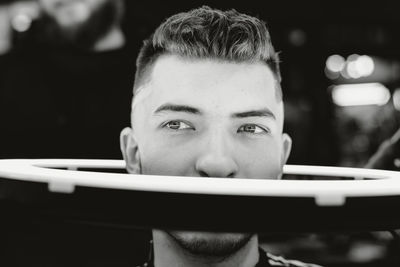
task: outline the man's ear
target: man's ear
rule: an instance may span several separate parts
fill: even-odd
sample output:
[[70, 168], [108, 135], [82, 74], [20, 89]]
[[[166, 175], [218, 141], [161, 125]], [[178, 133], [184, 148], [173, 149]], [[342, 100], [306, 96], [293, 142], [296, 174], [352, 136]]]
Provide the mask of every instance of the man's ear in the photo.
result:
[[129, 173], [136, 174], [140, 174], [141, 172], [141, 167], [140, 156], [137, 142], [132, 132], [132, 128], [126, 127], [121, 131], [120, 136], [120, 146], [122, 154], [126, 164], [126, 168]]
[[281, 160], [282, 166], [282, 168], [284, 164], [285, 165], [289, 157], [291, 151], [292, 145], [292, 140], [290, 136], [288, 134], [284, 133], [282, 135], [283, 148], [282, 151], [282, 156]]

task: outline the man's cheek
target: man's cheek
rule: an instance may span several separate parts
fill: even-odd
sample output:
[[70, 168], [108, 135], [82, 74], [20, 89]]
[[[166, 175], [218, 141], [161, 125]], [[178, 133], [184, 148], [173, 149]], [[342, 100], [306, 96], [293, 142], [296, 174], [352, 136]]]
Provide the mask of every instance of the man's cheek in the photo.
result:
[[184, 176], [192, 175], [191, 171], [194, 167], [193, 158], [191, 155], [190, 151], [184, 150], [169, 149], [166, 151], [161, 149], [156, 152], [142, 159], [142, 174], [161, 175]]
[[277, 150], [266, 144], [260, 144], [254, 149], [243, 151], [237, 151], [237, 159], [240, 165], [241, 173], [243, 178], [256, 179], [275, 179], [279, 176], [280, 172], [280, 163]]

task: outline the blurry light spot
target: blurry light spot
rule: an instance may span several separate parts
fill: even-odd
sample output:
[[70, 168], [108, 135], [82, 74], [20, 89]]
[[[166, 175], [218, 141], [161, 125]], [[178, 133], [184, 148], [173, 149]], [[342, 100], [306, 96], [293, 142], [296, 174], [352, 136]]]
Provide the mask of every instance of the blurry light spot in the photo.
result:
[[380, 244], [369, 243], [365, 241], [356, 241], [351, 247], [350, 251], [348, 252], [348, 256], [351, 261], [357, 263], [367, 263], [367, 264], [373, 261], [384, 258], [386, 253], [386, 248]]
[[299, 29], [294, 29], [289, 32], [289, 34], [288, 38], [291, 44], [295, 46], [299, 47], [305, 44], [307, 40], [307, 38], [306, 34], [303, 30]]
[[351, 78], [356, 79], [360, 78], [362, 76], [359, 71], [357, 67], [356, 61], [351, 61], [347, 64], [346, 69], [348, 74]]
[[400, 111], [400, 88], [396, 89], [393, 93], [393, 104], [396, 110]]
[[342, 76], [343, 77], [346, 79], [350, 79], [351, 78], [348, 73], [347, 71], [347, 67], [343, 68], [343, 69], [340, 73]]
[[353, 61], [356, 61], [359, 57], [359, 55], [357, 54], [352, 54], [347, 57], [347, 62], [349, 63]]
[[399, 158], [395, 158], [397, 159], [394, 159], [394, 164], [396, 168], [400, 168], [400, 159]]
[[390, 92], [383, 84], [377, 83], [362, 83], [360, 84], [345, 84], [334, 86], [332, 93], [333, 102], [339, 106], [349, 106], [372, 105], [385, 105], [390, 99]]
[[337, 71], [346, 79], [358, 79], [362, 77], [368, 77], [374, 72], [375, 68], [375, 64], [373, 58], [367, 55], [350, 54], [345, 61], [340, 55], [335, 55], [331, 56], [327, 59], [326, 66], [330, 71]]
[[338, 72], [342, 71], [345, 65], [345, 60], [342, 56], [338, 55], [332, 55], [328, 57], [326, 61], [326, 67], [329, 71], [334, 72]]
[[326, 77], [332, 80], [338, 79], [340, 77], [340, 73], [338, 72], [333, 72], [331, 71], [327, 68], [324, 69], [324, 70]]
[[372, 74], [374, 70], [375, 67], [374, 62], [372, 58], [366, 55], [362, 55], [364, 56], [360, 56], [355, 62], [355, 66], [357, 70], [361, 76], [366, 77]]
[[23, 32], [27, 31], [30, 27], [32, 22], [32, 20], [28, 15], [24, 14], [18, 14], [12, 19], [11, 24], [14, 30], [18, 32]]
[[2, 55], [8, 52], [11, 48], [11, 41], [9, 40], [1, 40], [0, 38], [0, 55]]
[[9, 24], [9, 12], [8, 7], [0, 5], [0, 55], [7, 53], [11, 48], [12, 44], [12, 42], [11, 38], [12, 38], [10, 29]]

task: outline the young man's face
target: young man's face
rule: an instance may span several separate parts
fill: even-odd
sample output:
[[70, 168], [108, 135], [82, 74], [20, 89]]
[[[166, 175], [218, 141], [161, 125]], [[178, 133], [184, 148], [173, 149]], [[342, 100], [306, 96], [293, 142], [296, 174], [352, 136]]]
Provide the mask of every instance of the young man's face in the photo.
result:
[[[125, 129], [121, 135], [121, 147], [129, 172], [156, 175], [261, 179], [277, 179], [280, 175], [290, 151], [291, 142], [289, 136], [282, 134], [283, 120], [283, 111], [282, 102], [276, 99], [276, 81], [270, 69], [263, 63], [239, 63], [220, 61], [209, 59], [184, 59], [170, 54], [157, 59], [148, 82], [135, 97], [132, 114], [132, 129]], [[175, 232], [171, 234], [178, 240], [190, 242], [211, 240], [221, 248], [220, 243], [241, 242], [248, 239], [248, 235], [236, 234], [228, 235], [224, 234], [216, 235]]]
[[139, 169], [142, 174], [205, 177], [220, 177], [262, 179], [275, 179], [279, 177], [290, 150], [290, 138], [282, 133], [283, 117], [282, 102], [276, 99], [276, 82], [272, 73], [264, 63], [232, 63], [213, 60], [184, 59], [169, 55], [157, 59], [149, 80], [135, 97], [132, 114], [132, 131], [122, 145], [128, 167], [136, 165], [134, 173]]

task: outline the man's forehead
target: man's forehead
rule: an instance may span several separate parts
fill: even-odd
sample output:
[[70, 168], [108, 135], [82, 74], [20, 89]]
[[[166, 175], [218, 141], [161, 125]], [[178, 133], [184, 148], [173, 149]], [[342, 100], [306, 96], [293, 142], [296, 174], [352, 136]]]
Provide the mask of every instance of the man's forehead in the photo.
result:
[[[164, 55], [156, 60], [147, 81], [141, 87], [136, 90], [133, 106], [137, 103], [151, 95], [153, 100], [163, 101], [197, 99], [202, 99], [206, 96], [216, 101], [239, 100], [243, 101], [249, 100], [260, 103], [271, 103], [273, 106], [276, 101], [276, 80], [274, 76], [267, 65], [261, 62], [235, 62], [212, 59], [199, 59], [185, 58], [173, 55]], [[243, 99], [229, 99], [238, 95]]]
[[159, 107], [166, 104], [190, 106], [202, 111], [202, 114], [216, 114], [229, 116], [234, 113], [268, 109], [273, 113], [280, 125], [283, 119], [282, 102], [276, 100], [275, 93], [276, 81], [272, 73], [266, 65], [259, 63], [237, 63], [213, 60], [206, 60], [186, 59], [175, 56], [164, 56], [155, 63], [149, 80], [136, 93], [132, 107], [132, 111], [140, 103], [144, 104], [141, 109], [140, 116], [149, 116], [155, 112]]
[[[222, 99], [230, 96], [239, 95], [249, 98], [258, 98], [253, 100], [274, 100], [275, 93], [276, 81], [268, 66], [262, 63], [240, 63], [224, 61], [212, 59], [188, 59], [175, 56], [163, 56], [155, 62], [152, 72], [147, 83], [144, 87], [153, 91], [156, 98], [170, 99], [182, 97], [201, 98], [207, 95], [211, 97], [220, 95]], [[138, 91], [144, 91], [143, 89]]]
[[[212, 78], [215, 76], [220, 77], [220, 80], [226, 80], [228, 78], [234, 78], [233, 74], [241, 73], [253, 78], [246, 81], [250, 83], [265, 80], [274, 80], [274, 76], [268, 65], [261, 61], [239, 62], [220, 59], [208, 58], [191, 58], [168, 54], [159, 57], [154, 63], [150, 77], [151, 80], [158, 80], [165, 79], [169, 80], [173, 77], [187, 75], [191, 78], [196, 80], [200, 80], [204, 78]], [[225, 74], [221, 78], [221, 74]], [[176, 80], [174, 81], [178, 82], [181, 80]]]

